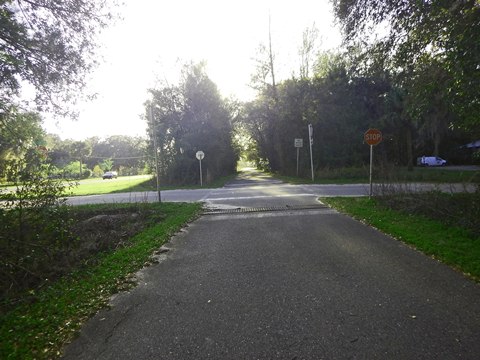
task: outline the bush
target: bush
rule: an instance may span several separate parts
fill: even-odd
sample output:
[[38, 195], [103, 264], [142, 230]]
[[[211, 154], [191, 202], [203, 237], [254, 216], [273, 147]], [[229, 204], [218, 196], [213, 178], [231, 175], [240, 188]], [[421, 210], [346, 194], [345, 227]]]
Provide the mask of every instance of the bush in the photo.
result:
[[4, 303], [15, 294], [27, 290], [44, 282], [54, 270], [52, 264], [61, 262], [61, 258], [75, 245], [75, 241], [70, 232], [71, 217], [65, 202], [61, 197], [67, 187], [72, 185], [44, 176], [47, 169], [38, 162], [28, 159], [28, 165], [26, 160], [15, 160], [10, 162], [8, 178], [15, 188], [14, 192], [5, 192], [1, 194], [3, 205], [0, 209], [0, 252], [2, 256], [2, 261], [0, 265], [0, 275], [1, 303]]

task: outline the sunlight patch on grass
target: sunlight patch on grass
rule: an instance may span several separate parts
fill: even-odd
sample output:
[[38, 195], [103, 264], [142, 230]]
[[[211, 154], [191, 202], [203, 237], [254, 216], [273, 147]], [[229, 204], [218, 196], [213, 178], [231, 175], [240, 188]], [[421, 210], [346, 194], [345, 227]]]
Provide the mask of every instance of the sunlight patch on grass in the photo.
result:
[[156, 190], [150, 185], [151, 175], [140, 175], [138, 176], [131, 176], [119, 177], [115, 179], [107, 179], [103, 180], [99, 178], [80, 180], [78, 183], [79, 185], [69, 190], [68, 195], [83, 195], [104, 194], [122, 192], [134, 192], [151, 191]]

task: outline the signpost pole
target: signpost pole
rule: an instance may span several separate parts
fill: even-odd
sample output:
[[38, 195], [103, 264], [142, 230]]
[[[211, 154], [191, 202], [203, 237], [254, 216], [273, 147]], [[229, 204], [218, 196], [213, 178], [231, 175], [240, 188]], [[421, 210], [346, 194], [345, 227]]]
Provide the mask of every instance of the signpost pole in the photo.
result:
[[369, 193], [369, 197], [371, 197], [373, 192], [372, 174], [373, 166], [373, 145], [370, 145], [370, 162], [369, 179], [370, 190]]
[[203, 187], [203, 183], [202, 168], [202, 161], [200, 158], [199, 162], [200, 176], [200, 181], [201, 187]]
[[200, 183], [201, 187], [203, 187], [203, 183], [202, 166], [202, 159], [203, 159], [205, 155], [203, 151], [197, 151], [196, 153], [196, 157], [199, 161], [199, 165], [200, 179]]
[[296, 172], [297, 178], [299, 174], [299, 148], [303, 147], [303, 139], [301, 138], [295, 138], [294, 142], [294, 146], [296, 149], [296, 157], [297, 161]]
[[380, 130], [376, 129], [368, 129], [364, 134], [364, 140], [366, 144], [370, 146], [370, 158], [369, 181], [369, 197], [372, 197], [373, 193], [373, 183], [372, 179], [373, 167], [373, 146], [377, 145], [378, 144], [382, 141], [382, 134]]
[[296, 161], [297, 159], [296, 168], [296, 175], [298, 178], [299, 172], [299, 147], [297, 147], [296, 150]]

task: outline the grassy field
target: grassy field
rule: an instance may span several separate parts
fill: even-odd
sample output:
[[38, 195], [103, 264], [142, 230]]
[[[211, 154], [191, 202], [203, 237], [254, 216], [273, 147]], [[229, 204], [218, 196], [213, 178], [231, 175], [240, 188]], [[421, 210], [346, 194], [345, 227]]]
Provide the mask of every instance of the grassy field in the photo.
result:
[[99, 178], [86, 179], [78, 181], [78, 185], [67, 192], [73, 195], [81, 195], [102, 194], [124, 192], [135, 192], [152, 191], [156, 189], [151, 186], [152, 175], [139, 175], [137, 176], [129, 176], [119, 177], [115, 179], [107, 179], [103, 180]]
[[[81, 324], [101, 308], [107, 306], [110, 296], [115, 293], [127, 289], [133, 285], [132, 275], [151, 261], [151, 255], [176, 232], [197, 215], [202, 205], [196, 204], [164, 203], [160, 204], [142, 204], [141, 206], [148, 207], [157, 220], [160, 213], [163, 220], [156, 221], [129, 240], [129, 244], [115, 251], [97, 254], [94, 259], [94, 265], [84, 266], [48, 286], [30, 292], [26, 301], [1, 313], [0, 326], [0, 359], [53, 359], [59, 357], [63, 345], [72, 339], [74, 335], [80, 328]], [[81, 210], [97, 215], [104, 205], [90, 205]], [[109, 210], [114, 205], [108, 205]]]
[[[100, 178], [93, 178], [76, 181], [77, 185], [67, 190], [65, 194], [67, 196], [94, 195], [99, 194], [134, 192], [139, 192], [156, 191], [156, 182], [152, 175], [139, 175], [137, 176], [121, 176], [115, 179], [109, 179], [103, 180]], [[219, 178], [212, 182], [203, 186], [203, 188], [217, 188], [224, 186], [224, 184], [234, 178], [238, 174], [234, 174]], [[200, 185], [168, 186], [161, 185], [160, 190], [185, 189], [198, 189], [202, 188]], [[0, 191], [14, 191], [14, 187], [4, 185], [0, 187]]]
[[345, 213], [390, 235], [412, 246], [428, 255], [432, 256], [468, 275], [476, 281], [480, 281], [480, 237], [464, 227], [456, 226], [446, 223], [442, 220], [396, 210], [383, 206], [374, 198], [364, 198], [324, 198], [320, 200], [342, 212]]
[[[415, 167], [412, 171], [408, 171], [406, 167], [397, 167], [388, 169], [375, 169], [373, 174], [374, 182], [418, 182], [441, 183], [463, 183], [480, 182], [480, 171], [464, 170], [451, 170], [443, 168], [431, 168]], [[315, 174], [315, 179], [314, 183], [321, 184], [342, 184], [365, 183], [369, 183], [369, 170], [367, 166], [362, 168], [329, 168], [318, 170]], [[305, 184], [312, 183], [311, 177], [301, 177], [285, 176], [273, 174], [276, 178], [289, 183], [296, 184]]]
[[[126, 176], [115, 179], [102, 180], [97, 178], [93, 179], [87, 179], [79, 181], [77, 186], [69, 190], [68, 194], [75, 196], [82, 195], [105, 194], [109, 193], [132, 192], [137, 192], [156, 191], [156, 183], [154, 178], [150, 175], [140, 175], [138, 176]], [[228, 181], [234, 178], [237, 174], [232, 174], [232, 175], [220, 178], [209, 184], [204, 185], [204, 188], [216, 188], [221, 187]], [[194, 189], [201, 188], [200, 185], [192, 185], [190, 186], [161, 186], [160, 190], [183, 189]]]

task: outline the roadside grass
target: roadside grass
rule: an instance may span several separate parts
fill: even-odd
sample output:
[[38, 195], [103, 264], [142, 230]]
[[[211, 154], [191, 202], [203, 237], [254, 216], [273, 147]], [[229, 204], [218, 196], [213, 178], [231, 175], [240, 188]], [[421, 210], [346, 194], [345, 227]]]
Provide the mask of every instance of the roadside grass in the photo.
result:
[[[142, 175], [138, 176], [126, 176], [115, 179], [102, 180], [97, 178], [93, 179], [87, 179], [78, 181], [78, 186], [74, 187], [68, 191], [66, 195], [70, 196], [106, 194], [111, 193], [139, 192], [156, 191], [156, 181], [154, 177], [150, 175]], [[212, 182], [201, 187], [200, 185], [188, 185], [176, 186], [172, 185], [168, 186], [160, 186], [160, 190], [187, 189], [216, 188], [223, 187], [225, 183], [235, 178], [237, 173], [219, 178]]]
[[[197, 216], [201, 208], [201, 204], [171, 203], [142, 204], [157, 213], [162, 213], [163, 220], [153, 224], [131, 238], [128, 245], [115, 251], [96, 254], [93, 266], [84, 266], [46, 287], [37, 291], [29, 299], [3, 314], [0, 321], [0, 359], [50, 359], [59, 357], [63, 346], [71, 340], [84, 322], [100, 309], [107, 306], [111, 295], [120, 291], [128, 289], [134, 285], [133, 274], [151, 261], [151, 255], [176, 232]], [[90, 204], [84, 211], [96, 211], [97, 207]]]
[[77, 181], [78, 186], [71, 188], [67, 193], [67, 195], [72, 195], [76, 196], [81, 195], [106, 194], [110, 193], [129, 192], [143, 192], [156, 190], [150, 185], [151, 175], [140, 175], [136, 176], [122, 176], [115, 179], [107, 179], [103, 180], [100, 178], [94, 178]]
[[[390, 167], [386, 168], [374, 168], [374, 172], [373, 176], [375, 182], [418, 182], [441, 183], [467, 183], [480, 182], [480, 171], [476, 170], [448, 170], [444, 168], [434, 168], [414, 167], [412, 171], [408, 171], [407, 167]], [[329, 168], [320, 169], [315, 172], [315, 180], [313, 183], [320, 184], [342, 184], [365, 183], [369, 183], [369, 167], [363, 167]], [[270, 174], [274, 177], [288, 183], [297, 184], [312, 184], [311, 176], [303, 177], [287, 176], [276, 174]]]
[[365, 197], [359, 198], [331, 197], [333, 198], [322, 198], [321, 201], [343, 213], [345, 213], [398, 239], [462, 272], [477, 282], [480, 281], [480, 236], [463, 227], [450, 225], [439, 219], [433, 219], [429, 217], [417, 214], [408, 213], [383, 206], [378, 199]]

